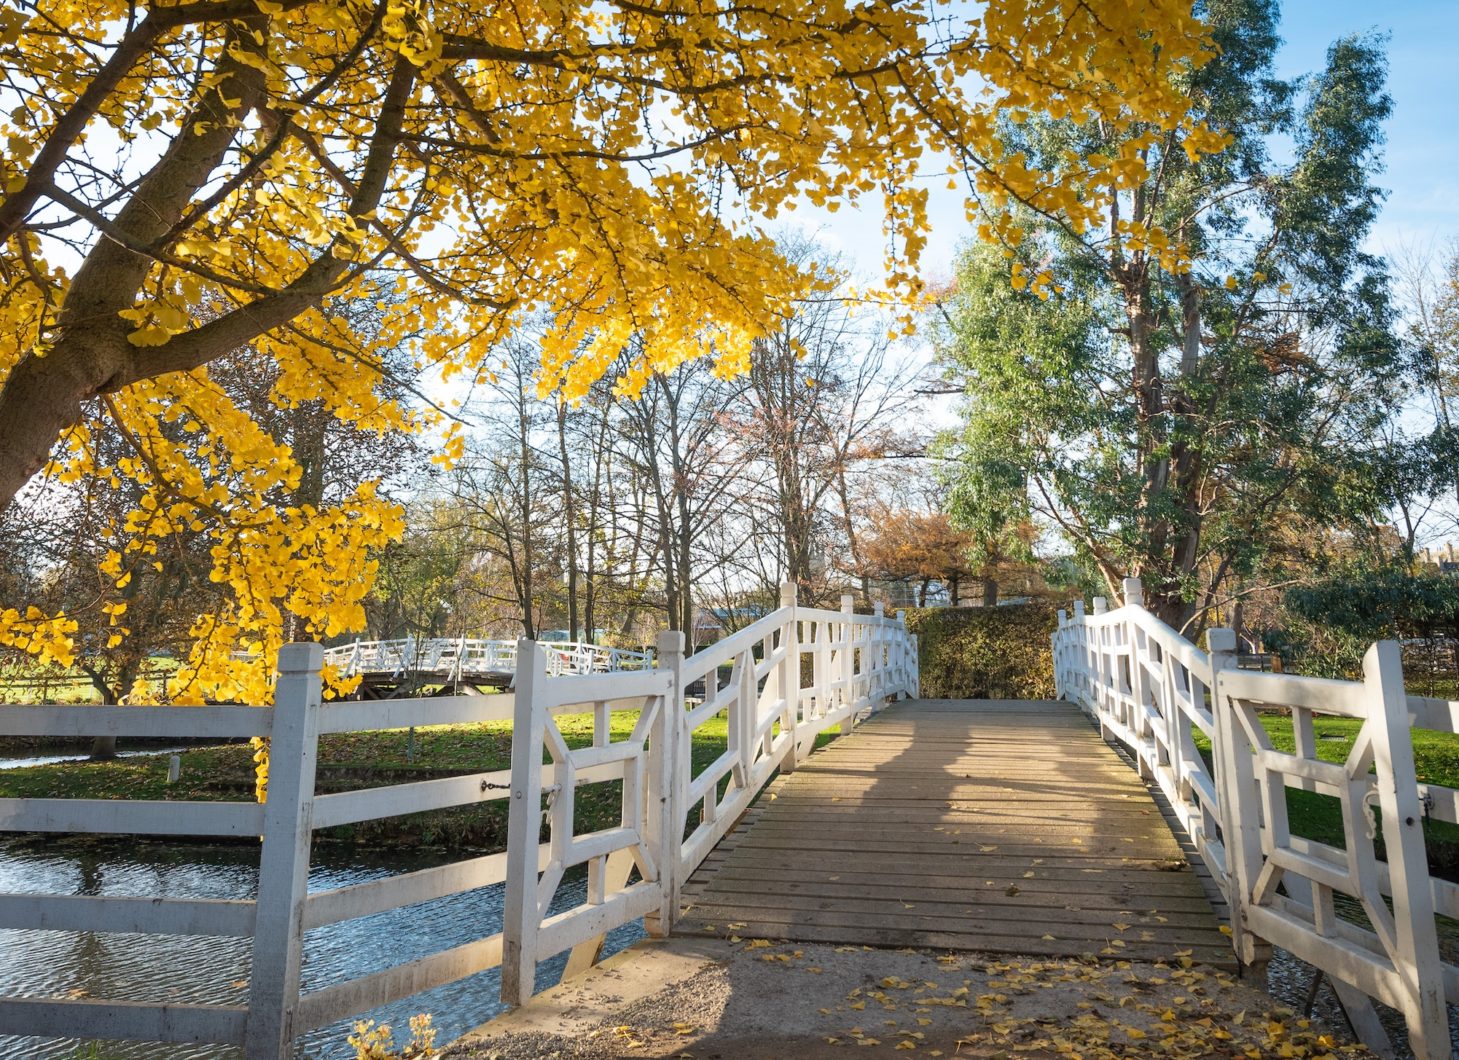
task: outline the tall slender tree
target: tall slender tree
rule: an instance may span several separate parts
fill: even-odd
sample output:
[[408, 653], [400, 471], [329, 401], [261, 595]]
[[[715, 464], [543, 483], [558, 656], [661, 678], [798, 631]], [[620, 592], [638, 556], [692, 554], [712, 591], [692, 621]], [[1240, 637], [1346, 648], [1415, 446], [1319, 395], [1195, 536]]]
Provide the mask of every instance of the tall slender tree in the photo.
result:
[[1199, 6], [1222, 50], [1219, 58], [1180, 80], [1192, 114], [1230, 131], [1231, 145], [1216, 157], [1190, 150], [1182, 130], [1145, 122], [1117, 131], [1105, 123], [1033, 119], [1007, 134], [1025, 145], [1030, 165], [1067, 174], [1080, 195], [1094, 190], [1082, 168], [1134, 150], [1144, 165], [1134, 173], [1100, 177], [1108, 207], [1097, 227], [1017, 211], [1027, 237], [968, 249], [943, 324], [942, 361], [965, 389], [966, 428], [952, 441], [959, 511], [966, 524], [993, 529], [1032, 511], [1061, 529], [1112, 592], [1131, 573], [1145, 579], [1149, 599], [1169, 622], [1184, 627], [1259, 563], [1273, 525], [1292, 515], [1325, 522], [1371, 514], [1383, 501], [1373, 484], [1393, 452], [1379, 432], [1408, 382], [1382, 264], [1362, 248], [1383, 195], [1374, 184], [1389, 106], [1382, 40], [1348, 37], [1330, 47], [1323, 71], [1287, 82], [1274, 74], [1278, 11], [1270, 0], [1213, 0]]

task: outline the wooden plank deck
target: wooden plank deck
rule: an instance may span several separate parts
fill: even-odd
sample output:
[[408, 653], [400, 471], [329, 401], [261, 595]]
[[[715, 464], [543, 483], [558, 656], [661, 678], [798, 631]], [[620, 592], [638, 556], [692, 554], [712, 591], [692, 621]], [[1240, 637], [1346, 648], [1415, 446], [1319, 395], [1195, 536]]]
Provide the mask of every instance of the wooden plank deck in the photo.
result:
[[1221, 967], [1234, 968], [1231, 944], [1169, 826], [1141, 780], [1104, 742], [1077, 708], [1057, 702], [915, 700], [892, 706], [810, 757], [796, 772], [780, 777], [686, 884], [678, 935], [704, 934], [1070, 957], [1091, 954], [1107, 959], [1168, 959], [1180, 954]]

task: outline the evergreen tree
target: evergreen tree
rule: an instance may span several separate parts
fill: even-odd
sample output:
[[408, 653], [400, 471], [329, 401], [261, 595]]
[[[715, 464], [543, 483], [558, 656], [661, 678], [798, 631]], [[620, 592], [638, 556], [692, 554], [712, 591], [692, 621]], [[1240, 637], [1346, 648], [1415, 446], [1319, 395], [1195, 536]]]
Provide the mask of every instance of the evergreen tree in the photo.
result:
[[[1411, 380], [1403, 343], [1396, 337], [1384, 263], [1362, 249], [1383, 197], [1377, 186], [1384, 122], [1390, 111], [1383, 40], [1369, 36], [1347, 37], [1331, 45], [1323, 71], [1287, 82], [1274, 76], [1278, 9], [1268, 0], [1212, 0], [1202, 9], [1222, 49], [1218, 59], [1185, 75], [1192, 113], [1230, 135], [1229, 148], [1214, 157], [1188, 152], [1180, 131], [1149, 124], [1114, 136], [1101, 122], [1029, 121], [1017, 129], [1031, 166], [1063, 171], [1079, 193], [1110, 196], [1107, 224], [1097, 230], [1027, 213], [1018, 245], [981, 243], [966, 250], [941, 328], [941, 363], [965, 388], [965, 426], [942, 445], [952, 460], [955, 511], [964, 524], [988, 531], [1033, 514], [1057, 526], [1075, 546], [1079, 560], [1113, 592], [1127, 574], [1144, 578], [1149, 603], [1173, 625], [1183, 627], [1244, 588], [1282, 525], [1373, 520], [1387, 500], [1388, 467], [1406, 442], [1383, 430]], [[1081, 181], [1133, 144], [1149, 172], [1096, 189]]]

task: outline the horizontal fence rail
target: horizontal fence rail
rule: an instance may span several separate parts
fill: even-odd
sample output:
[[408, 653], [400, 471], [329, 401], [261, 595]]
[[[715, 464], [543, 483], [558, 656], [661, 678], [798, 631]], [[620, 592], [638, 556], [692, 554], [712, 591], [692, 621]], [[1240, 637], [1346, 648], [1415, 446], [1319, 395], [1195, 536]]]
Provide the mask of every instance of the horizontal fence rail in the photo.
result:
[[[1398, 643], [1375, 643], [1364, 658], [1362, 681], [1337, 681], [1239, 670], [1234, 633], [1221, 628], [1207, 631], [1208, 652], [1201, 651], [1144, 608], [1139, 580], [1125, 580], [1125, 606], [1112, 610], [1098, 597], [1090, 614], [1077, 602], [1072, 617], [1061, 611], [1052, 642], [1056, 685], [1061, 696], [1081, 705], [1098, 723], [1104, 736], [1127, 747], [1142, 775], [1160, 787], [1232, 909], [1233, 943], [1241, 963], [1262, 967], [1276, 945], [1318, 968], [1331, 983], [1361, 1038], [1384, 1055], [1393, 1051], [1373, 1004], [1377, 1001], [1402, 1013], [1414, 1054], [1421, 1060], [1451, 1056], [1446, 1004], [1459, 1004], [1459, 968], [1439, 955], [1437, 914], [1459, 919], [1459, 885], [1430, 876], [1422, 822], [1427, 817], [1459, 824], [1459, 791], [1418, 782], [1411, 729], [1459, 732], [1459, 703], [1406, 696]], [[1288, 798], [1294, 790], [1333, 797], [1341, 811], [1345, 841], [1342, 848], [1291, 833]], [[1336, 717], [1360, 721], [1352, 752], [1340, 763], [1320, 758], [1314, 718]], [[1292, 751], [1279, 750], [1266, 723], [1275, 715], [1291, 728]], [[1210, 762], [1198, 749], [1197, 734], [1210, 749]]]
[[[257, 899], [234, 900], [0, 893], [0, 928], [251, 937], [253, 954], [247, 1006], [0, 996], [0, 1034], [238, 1045], [249, 1060], [284, 1060], [298, 1035], [500, 965], [502, 1000], [519, 1005], [532, 995], [540, 962], [568, 951], [567, 976], [595, 964], [608, 931], [642, 918], [650, 934], [667, 934], [679, 909], [679, 888], [777, 771], [794, 769], [828, 728], [850, 729], [860, 717], [918, 689], [917, 646], [901, 618], [854, 614], [849, 596], [838, 611], [801, 608], [787, 585], [780, 610], [691, 657], [684, 657], [682, 633], [663, 634], [653, 653], [617, 653], [594, 646], [518, 641], [505, 654], [461, 644], [432, 663], [510, 662], [514, 693], [323, 703], [321, 669], [364, 644], [324, 652], [317, 644], [288, 645], [280, 651], [274, 707], [0, 706], [0, 734], [270, 739], [268, 803], [54, 799], [0, 799], [0, 831], [261, 837]], [[307, 891], [313, 831], [318, 828], [509, 799], [507, 851], [311, 894]], [[301, 990], [304, 931], [442, 898], [491, 885], [503, 885], [506, 898], [502, 930], [419, 959], [316, 990]], [[323, 794], [315, 793], [318, 739], [323, 734], [510, 720], [513, 726], [511, 769]], [[582, 788], [616, 784], [620, 810], [613, 826], [579, 833], [573, 812]], [[692, 752], [696, 732], [718, 719], [728, 733], [725, 752], [696, 772]], [[583, 867], [588, 875], [585, 898], [566, 910], [553, 904], [566, 873]], [[591, 714], [594, 733], [588, 746], [570, 747], [557, 720], [568, 714]], [[354, 665], [415, 657], [413, 649], [398, 656], [354, 654]]]

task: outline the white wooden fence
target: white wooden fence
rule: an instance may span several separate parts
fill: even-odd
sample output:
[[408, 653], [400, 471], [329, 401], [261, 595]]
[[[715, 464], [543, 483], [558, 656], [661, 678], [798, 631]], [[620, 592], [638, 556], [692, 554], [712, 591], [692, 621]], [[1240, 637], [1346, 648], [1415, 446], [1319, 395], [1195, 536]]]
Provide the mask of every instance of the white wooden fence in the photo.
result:
[[[418, 673], [441, 674], [447, 682], [458, 682], [474, 676], [515, 673], [518, 641], [469, 638], [411, 638], [391, 640], [358, 641], [325, 649], [324, 663], [334, 668], [342, 678], [361, 674], [383, 674], [400, 677]], [[581, 674], [649, 669], [653, 666], [653, 653], [577, 642], [542, 642], [550, 675]]]
[[[1097, 720], [1106, 738], [1119, 741], [1170, 802], [1231, 907], [1235, 952], [1244, 964], [1262, 967], [1276, 944], [1323, 971], [1333, 986], [1367, 1044], [1391, 1055], [1391, 1046], [1373, 1007], [1374, 999], [1403, 1013], [1414, 1055], [1425, 1060], [1451, 1056], [1446, 1003], [1459, 1003], [1459, 968], [1440, 959], [1436, 913], [1459, 919], [1459, 886], [1429, 875], [1422, 819], [1459, 822], [1459, 792], [1418, 781], [1410, 729], [1459, 732], [1459, 703], [1406, 696], [1397, 642], [1375, 643], [1364, 658], [1364, 681], [1348, 682], [1237, 670], [1233, 632], [1210, 629], [1204, 653], [1144, 608], [1139, 580], [1125, 580], [1126, 605], [1112, 611], [1097, 597], [1090, 615], [1077, 603], [1072, 618], [1061, 611], [1053, 642], [1056, 683], [1061, 696], [1078, 703]], [[1289, 790], [1319, 792], [1339, 800], [1345, 836], [1342, 848], [1290, 833], [1287, 799]], [[1361, 723], [1352, 752], [1339, 764], [1319, 759], [1313, 721], [1318, 715], [1355, 719]], [[1293, 752], [1277, 750], [1261, 720], [1275, 711], [1291, 724]], [[1213, 749], [1210, 766], [1198, 751], [1195, 734], [1204, 734]], [[1385, 848], [1383, 860], [1376, 855], [1375, 820]]]
[[[606, 932], [643, 917], [650, 934], [667, 934], [679, 907], [679, 887], [778, 769], [791, 769], [811, 751], [816, 735], [917, 690], [917, 645], [900, 619], [852, 614], [849, 596], [839, 612], [799, 608], [789, 587], [778, 611], [687, 660], [679, 632], [661, 635], [656, 670], [553, 677], [544, 646], [523, 639], [517, 646], [515, 694], [322, 703], [322, 649], [309, 643], [282, 649], [274, 707], [0, 706], [0, 734], [224, 739], [267, 736], [271, 751], [268, 803], [0, 798], [0, 830], [189, 836], [262, 837], [257, 900], [0, 894], [0, 928], [252, 937], [253, 959], [247, 1006], [25, 997], [0, 997], [0, 1034], [240, 1044], [249, 1060], [283, 1060], [297, 1035], [501, 964], [503, 1001], [517, 1005], [532, 995], [539, 962], [569, 950], [568, 976], [596, 962]], [[309, 895], [307, 887], [313, 829], [509, 798], [507, 851]], [[301, 941], [306, 930], [504, 882], [504, 930], [418, 960], [318, 990], [300, 992]], [[322, 734], [507, 720], [514, 722], [511, 769], [316, 796], [314, 760]], [[579, 834], [573, 812], [580, 788], [610, 782], [621, 783], [621, 812], [614, 826]], [[728, 749], [696, 774], [692, 761], [693, 734], [718, 716], [728, 725]], [[589, 875], [585, 901], [557, 914], [548, 909], [566, 872], [584, 864]], [[557, 719], [591, 712], [594, 722], [591, 746], [569, 748]], [[613, 739], [613, 715], [627, 710], [635, 723], [627, 739]], [[685, 700], [685, 688], [703, 679], [704, 701]]]

